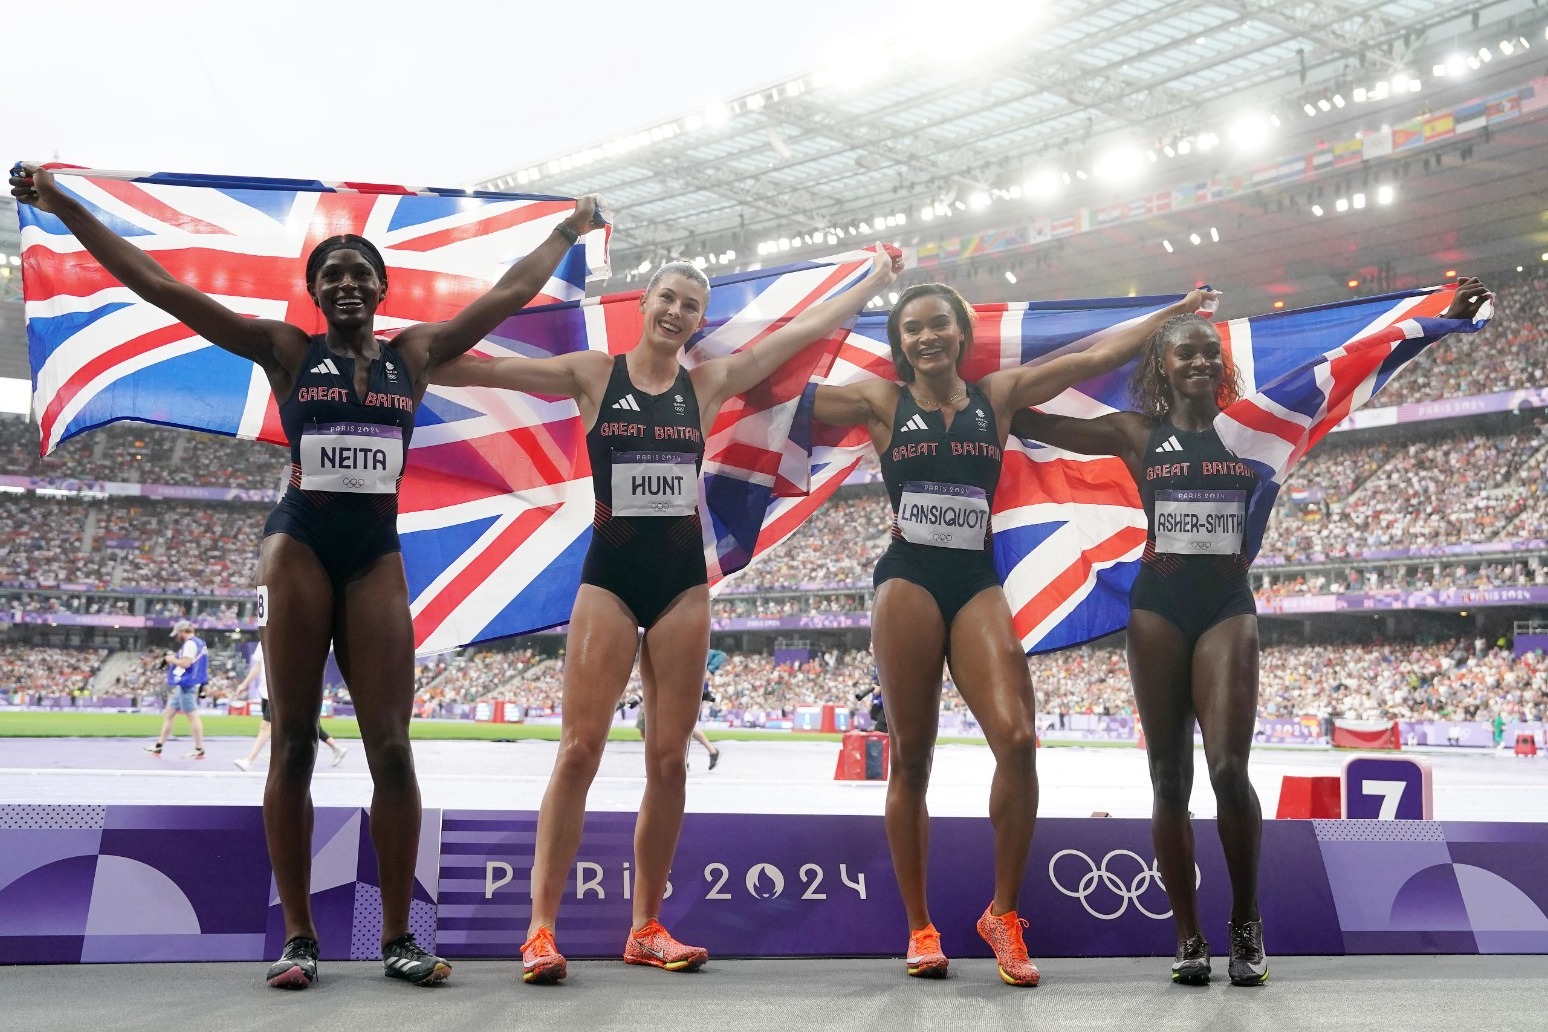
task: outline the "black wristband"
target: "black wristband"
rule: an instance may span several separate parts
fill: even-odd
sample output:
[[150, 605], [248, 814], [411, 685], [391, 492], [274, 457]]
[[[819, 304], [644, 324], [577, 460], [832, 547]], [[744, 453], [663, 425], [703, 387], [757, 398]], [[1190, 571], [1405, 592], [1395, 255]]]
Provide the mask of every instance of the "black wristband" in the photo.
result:
[[563, 221], [554, 225], [554, 232], [558, 233], [565, 238], [572, 245], [576, 244], [580, 238], [578, 232]]

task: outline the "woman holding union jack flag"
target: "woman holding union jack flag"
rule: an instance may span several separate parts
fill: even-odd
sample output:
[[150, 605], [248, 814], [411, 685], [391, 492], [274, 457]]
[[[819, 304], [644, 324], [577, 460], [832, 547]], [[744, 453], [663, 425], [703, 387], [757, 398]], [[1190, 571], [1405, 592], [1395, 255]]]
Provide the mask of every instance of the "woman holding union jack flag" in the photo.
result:
[[[1241, 399], [1241, 386], [1215, 326], [1194, 313], [1169, 319], [1144, 347], [1129, 385], [1138, 411], [1120, 411], [1089, 419], [1025, 411], [1016, 414], [1012, 432], [1081, 455], [1114, 455], [1124, 460], [1139, 490], [1147, 521], [1147, 541], [1131, 594], [1127, 646], [1134, 693], [1145, 734], [1153, 793], [1152, 833], [1159, 870], [1171, 903], [1178, 946], [1170, 974], [1174, 982], [1202, 986], [1211, 978], [1211, 951], [1199, 925], [1190, 800], [1193, 780], [1193, 727], [1199, 724], [1217, 810], [1217, 823], [1232, 884], [1228, 974], [1233, 985], [1255, 987], [1269, 978], [1257, 894], [1261, 832], [1261, 808], [1247, 772], [1258, 703], [1258, 624], [1247, 572], [1254, 555], [1249, 520], [1262, 472], [1226, 447], [1217, 429], [1217, 417]], [[1442, 319], [1471, 320], [1490, 295], [1478, 280], [1464, 279]]]
[[396, 527], [398, 491], [417, 406], [436, 370], [473, 346], [538, 294], [580, 235], [599, 225], [596, 198], [580, 198], [574, 212], [482, 295], [446, 321], [407, 326], [389, 341], [375, 334], [376, 311], [389, 292], [387, 269], [376, 247], [358, 235], [331, 236], [315, 246], [307, 260], [304, 286], [326, 329], [317, 335], [284, 321], [245, 317], [173, 276], [151, 256], [115, 234], [41, 167], [24, 164], [13, 170], [9, 185], [18, 201], [54, 215], [104, 269], [136, 295], [182, 322], [206, 341], [257, 364], [267, 376], [291, 450], [290, 484], [266, 524], [259, 566], [259, 625], [270, 674], [273, 755], [263, 802], [268, 848], [285, 920], [286, 944], [265, 978], [273, 987], [303, 989], [317, 978], [318, 942], [310, 906], [312, 810], [309, 788], [316, 754], [323, 671], [331, 646], [350, 689], [374, 786], [370, 825], [378, 863], [383, 915], [381, 940], [385, 975], [423, 985], [443, 981], [451, 966], [419, 947], [408, 929], [422, 810], [408, 734], [414, 691], [414, 637]]
[[1017, 904], [1036, 819], [1038, 786], [1035, 764], [1035, 703], [1029, 673], [993, 560], [990, 518], [1011, 416], [1020, 408], [1051, 399], [1075, 384], [1115, 369], [1130, 359], [1168, 315], [1196, 309], [1207, 294], [1196, 290], [1178, 303], [1125, 327], [1082, 352], [965, 381], [960, 371], [973, 345], [973, 311], [953, 288], [927, 282], [906, 290], [888, 315], [887, 334], [901, 384], [879, 380], [816, 389], [814, 417], [825, 424], [866, 426], [877, 452], [894, 513], [892, 540], [876, 568], [871, 635], [888, 716], [893, 768], [886, 805], [886, 829], [911, 933], [905, 971], [914, 977], [945, 977], [949, 963], [928, 912], [926, 885], [929, 827], [926, 797], [938, 723], [942, 666], [949, 662], [954, 682], [983, 729], [997, 764], [990, 793], [990, 816], [995, 834], [995, 894], [976, 925], [995, 953], [1002, 981], [1033, 987], [1041, 977], [1025, 946]]
[[528, 938], [521, 948], [523, 981], [554, 984], [567, 976], [567, 962], [557, 949], [554, 930], [559, 905], [582, 834], [587, 792], [596, 775], [613, 716], [638, 654], [645, 719], [646, 785], [636, 828], [632, 926], [622, 955], [627, 962], [677, 971], [697, 970], [709, 959], [707, 950], [677, 942], [658, 921], [683, 819], [687, 748], [699, 714], [704, 658], [709, 650], [709, 592], [699, 508], [699, 476], [706, 438], [727, 401], [758, 386], [806, 347], [831, 335], [901, 272], [901, 254], [878, 244], [869, 274], [843, 292], [815, 304], [749, 347], [684, 368], [680, 356], [705, 321], [710, 283], [692, 263], [672, 262], [654, 273], [638, 303], [644, 326], [635, 347], [616, 356], [592, 349], [546, 358], [463, 359], [438, 371], [436, 383], [503, 388], [574, 399], [585, 424], [596, 504], [592, 535], [568, 630], [559, 752], [540, 807], [532, 877], [533, 902]]

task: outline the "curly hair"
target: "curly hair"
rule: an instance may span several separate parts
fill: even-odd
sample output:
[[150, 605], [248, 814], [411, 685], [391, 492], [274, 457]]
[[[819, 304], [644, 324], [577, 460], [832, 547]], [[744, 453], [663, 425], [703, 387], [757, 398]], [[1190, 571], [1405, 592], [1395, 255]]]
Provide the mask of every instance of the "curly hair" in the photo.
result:
[[[1164, 370], [1163, 359], [1167, 348], [1176, 346], [1196, 324], [1206, 327], [1218, 337], [1218, 332], [1213, 323], [1193, 313], [1184, 313], [1170, 317], [1158, 328], [1141, 349], [1130, 377], [1129, 391], [1136, 410], [1152, 419], [1167, 416], [1172, 409], [1172, 393]], [[1241, 393], [1239, 373], [1228, 352], [1222, 348], [1223, 373], [1215, 397], [1216, 404], [1222, 410], [1240, 399]]]
[[378, 249], [366, 238], [353, 234], [344, 234], [330, 237], [317, 244], [308, 256], [305, 272], [307, 287], [312, 287], [328, 255], [338, 250], [353, 250], [359, 253], [373, 268], [385, 286], [387, 279], [387, 273], [384, 261]]
[[913, 383], [916, 375], [912, 365], [903, 354], [900, 329], [901, 313], [907, 304], [922, 296], [935, 296], [943, 298], [952, 310], [964, 337], [957, 363], [959, 371], [971, 352], [975, 313], [959, 292], [947, 284], [929, 282], [911, 286], [905, 290], [889, 312], [887, 322], [887, 333], [893, 364], [904, 383]]

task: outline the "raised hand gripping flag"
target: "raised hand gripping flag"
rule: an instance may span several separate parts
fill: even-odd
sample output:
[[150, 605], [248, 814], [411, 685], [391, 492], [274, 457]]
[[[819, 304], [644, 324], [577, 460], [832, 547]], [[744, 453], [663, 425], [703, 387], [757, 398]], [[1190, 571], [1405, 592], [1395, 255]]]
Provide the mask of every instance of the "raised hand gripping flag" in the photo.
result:
[[[1446, 333], [1475, 331], [1486, 323], [1487, 313], [1474, 322], [1441, 319], [1455, 292], [1449, 287], [1392, 294], [1218, 324], [1226, 356], [1239, 372], [1244, 397], [1217, 417], [1216, 426], [1226, 446], [1261, 472], [1262, 483], [1250, 503], [1246, 547], [1255, 556], [1280, 486], [1292, 465], [1329, 430], [1388, 383], [1400, 367]], [[1136, 486], [1125, 464], [1115, 457], [1082, 456], [1012, 437], [1007, 445], [993, 516], [995, 557], [1019, 637], [1029, 653], [1054, 651], [1122, 630], [1128, 621], [1128, 596], [1146, 540], [1146, 522]], [[1176, 296], [978, 305], [974, 345], [963, 375], [973, 381], [996, 370], [1037, 362], [1090, 347], [1123, 326], [1171, 304]], [[864, 429], [813, 426], [807, 412], [798, 418], [782, 466], [782, 482], [793, 489], [771, 506], [759, 552], [773, 548], [836, 489], [871, 445]], [[882, 313], [863, 315], [815, 383], [844, 384], [868, 378], [895, 379]], [[1051, 413], [1089, 417], [1129, 407], [1126, 389], [1133, 364], [1067, 391], [1041, 408]]]

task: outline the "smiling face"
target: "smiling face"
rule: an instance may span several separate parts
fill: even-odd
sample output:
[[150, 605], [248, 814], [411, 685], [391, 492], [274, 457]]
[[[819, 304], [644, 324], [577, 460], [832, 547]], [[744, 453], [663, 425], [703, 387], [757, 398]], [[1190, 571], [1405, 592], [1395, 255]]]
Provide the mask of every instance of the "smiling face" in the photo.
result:
[[1170, 342], [1161, 355], [1161, 370], [1177, 404], [1200, 405], [1217, 399], [1225, 372], [1225, 363], [1220, 338], [1215, 328], [1209, 323], [1201, 320], [1187, 324]]
[[657, 279], [641, 299], [640, 306], [644, 321], [643, 336], [646, 341], [653, 341], [675, 349], [683, 347], [703, 323], [709, 291], [700, 283], [683, 275], [669, 272]]
[[374, 267], [360, 251], [348, 248], [339, 248], [328, 253], [309, 285], [309, 292], [329, 325], [344, 328], [370, 323], [377, 307], [385, 295], [385, 284]]
[[953, 306], [947, 298], [936, 294], [924, 294], [902, 304], [897, 321], [897, 349], [916, 374], [927, 376], [949, 374], [959, 362], [968, 338]]

